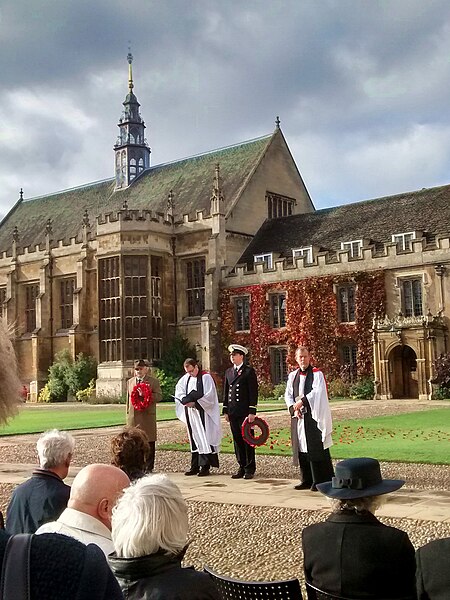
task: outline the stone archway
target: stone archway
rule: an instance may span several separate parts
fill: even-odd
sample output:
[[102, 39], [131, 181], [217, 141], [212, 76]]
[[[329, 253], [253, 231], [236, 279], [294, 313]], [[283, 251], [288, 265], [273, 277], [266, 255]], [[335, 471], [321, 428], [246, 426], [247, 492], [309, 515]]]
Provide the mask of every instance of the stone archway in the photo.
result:
[[417, 357], [416, 353], [411, 346], [405, 345], [397, 345], [391, 351], [389, 355], [389, 367], [390, 387], [393, 398], [419, 398], [419, 392], [417, 366]]

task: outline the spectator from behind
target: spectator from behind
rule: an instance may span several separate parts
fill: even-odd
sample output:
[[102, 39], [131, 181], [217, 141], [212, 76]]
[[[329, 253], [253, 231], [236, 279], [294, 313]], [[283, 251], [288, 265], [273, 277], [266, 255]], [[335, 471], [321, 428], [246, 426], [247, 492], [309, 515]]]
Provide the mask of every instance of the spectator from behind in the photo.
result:
[[73, 482], [67, 507], [56, 521], [44, 524], [37, 530], [36, 534], [49, 533], [58, 533], [73, 537], [85, 544], [93, 543], [100, 547], [106, 556], [115, 550], [111, 538], [111, 521], [112, 509], [124, 488], [128, 487], [130, 480], [124, 472], [115, 466], [100, 464], [91, 464], [80, 470]]
[[178, 487], [165, 475], [144, 476], [127, 488], [113, 510], [112, 525], [112, 537], [116, 553], [109, 556], [109, 562], [126, 598], [132, 600], [147, 598], [154, 600], [219, 600], [220, 596], [212, 580], [207, 574], [196, 571], [192, 568], [182, 568], [181, 563], [187, 547], [188, 522], [187, 507]]
[[33, 533], [44, 523], [57, 519], [66, 507], [71, 489], [63, 481], [67, 476], [75, 444], [73, 437], [69, 433], [55, 429], [46, 432], [40, 436], [37, 442], [37, 449], [40, 467], [33, 472], [31, 478], [17, 487], [13, 492], [6, 514], [6, 529], [10, 534], [25, 533]]
[[144, 431], [137, 427], [125, 427], [123, 431], [112, 438], [111, 443], [112, 464], [126, 473], [131, 481], [141, 478], [145, 475], [145, 471], [149, 458], [150, 450], [148, 437]]
[[445, 538], [432, 541], [417, 550], [416, 555], [416, 563], [417, 567], [416, 576], [417, 596], [418, 600], [447, 600], [450, 596], [450, 538]]
[[336, 474], [332, 481], [318, 484], [318, 490], [332, 499], [333, 512], [325, 522], [306, 527], [302, 533], [305, 576], [306, 581], [325, 592], [341, 596], [356, 598], [411, 598], [415, 598], [415, 566], [414, 549], [406, 533], [398, 529], [384, 525], [373, 514], [381, 503], [381, 496], [398, 489], [404, 485], [405, 481], [382, 479], [378, 461], [371, 458], [354, 458], [339, 462], [336, 466]]
[[[32, 536], [30, 558], [29, 562], [24, 567], [29, 573], [30, 600], [86, 600], [124, 600], [120, 589], [100, 549], [93, 545], [85, 546], [76, 540], [63, 536], [43, 535], [41, 536]], [[5, 327], [0, 318], [0, 425], [5, 424], [9, 418], [15, 415], [20, 401], [20, 381], [18, 377], [16, 357]], [[11, 536], [4, 530], [0, 530], [0, 573], [4, 565], [5, 549]], [[18, 582], [18, 573], [13, 573], [13, 584], [16, 590]]]

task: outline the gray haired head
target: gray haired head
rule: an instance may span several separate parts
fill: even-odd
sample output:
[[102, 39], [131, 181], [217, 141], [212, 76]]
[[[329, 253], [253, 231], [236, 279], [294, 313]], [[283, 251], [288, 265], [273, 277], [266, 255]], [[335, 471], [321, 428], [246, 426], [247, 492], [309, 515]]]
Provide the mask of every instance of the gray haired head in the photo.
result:
[[73, 454], [75, 443], [74, 438], [67, 432], [54, 429], [44, 432], [39, 438], [37, 442], [37, 451], [38, 453], [40, 466], [44, 469], [51, 469], [62, 465], [67, 462], [69, 456]]

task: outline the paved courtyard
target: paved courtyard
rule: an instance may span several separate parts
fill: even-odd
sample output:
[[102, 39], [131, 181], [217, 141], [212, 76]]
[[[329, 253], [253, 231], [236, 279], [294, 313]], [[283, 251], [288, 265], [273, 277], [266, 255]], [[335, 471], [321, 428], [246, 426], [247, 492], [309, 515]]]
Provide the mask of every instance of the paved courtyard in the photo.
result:
[[[200, 568], [207, 564], [218, 571], [234, 577], [259, 580], [295, 577], [302, 578], [301, 531], [304, 526], [324, 519], [328, 512], [327, 499], [318, 493], [294, 490], [293, 485], [299, 480], [289, 458], [259, 456], [257, 477], [252, 481], [231, 480], [230, 475], [236, 468], [234, 456], [221, 455], [221, 470], [207, 478], [184, 477], [183, 472], [188, 467], [189, 453], [160, 451], [157, 455], [156, 468], [159, 472], [166, 472], [180, 486], [189, 506], [191, 539], [185, 562]], [[377, 512], [382, 521], [407, 531], [416, 548], [432, 539], [450, 536], [450, 467], [395, 463], [382, 463], [384, 477], [406, 478], [406, 487], [387, 497], [387, 503]], [[11, 491], [16, 484], [29, 476], [34, 464], [36, 435], [0, 438], [0, 509], [5, 510]], [[109, 462], [109, 439], [119, 428], [73, 432], [76, 438], [76, 448], [70, 478], [74, 476], [80, 467], [91, 462]], [[361, 415], [368, 416], [429, 409], [430, 403], [392, 401], [384, 403], [377, 402], [338, 404], [332, 406], [334, 420]], [[158, 424], [159, 444], [185, 439], [184, 428], [178, 423], [168, 422]], [[275, 413], [265, 416], [273, 428], [286, 425], [286, 414]]]

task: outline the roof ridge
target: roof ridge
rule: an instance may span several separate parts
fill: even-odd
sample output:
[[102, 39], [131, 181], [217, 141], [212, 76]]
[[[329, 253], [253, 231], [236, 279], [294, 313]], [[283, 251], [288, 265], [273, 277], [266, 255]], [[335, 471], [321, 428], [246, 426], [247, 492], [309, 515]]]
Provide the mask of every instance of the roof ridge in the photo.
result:
[[227, 150], [228, 150], [260, 141], [271, 138], [273, 134], [274, 133], [267, 134], [248, 140], [210, 150], [175, 160], [157, 164], [150, 167], [149, 170], [155, 169], [161, 167], [167, 166], [201, 157], [210, 155]]

